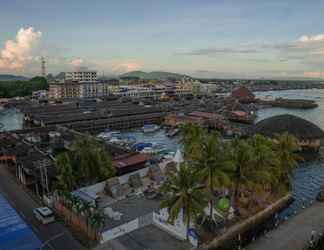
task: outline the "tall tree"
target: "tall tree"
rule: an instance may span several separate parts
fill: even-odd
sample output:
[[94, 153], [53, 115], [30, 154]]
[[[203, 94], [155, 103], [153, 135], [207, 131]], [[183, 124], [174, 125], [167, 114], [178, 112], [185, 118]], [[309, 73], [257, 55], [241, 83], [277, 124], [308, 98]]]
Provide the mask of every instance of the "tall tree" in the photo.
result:
[[[202, 214], [205, 207], [208, 202], [208, 197], [204, 191], [205, 186], [201, 184], [201, 180], [195, 168], [191, 167], [186, 164], [182, 164], [179, 169], [169, 173], [168, 179], [162, 187], [162, 191], [166, 194], [164, 199], [161, 203], [161, 208], [168, 208], [169, 214], [168, 222], [173, 223], [177, 219], [181, 212], [183, 212], [183, 221], [186, 225], [188, 230], [190, 225], [192, 221], [197, 219], [198, 216]], [[188, 238], [188, 231], [187, 233], [187, 240]]]
[[280, 168], [279, 177], [281, 182], [287, 184], [285, 185], [289, 188], [290, 186], [290, 179], [293, 173], [293, 171], [296, 167], [298, 165], [298, 161], [302, 160], [303, 159], [298, 153], [301, 149], [298, 143], [298, 140], [293, 136], [286, 132], [282, 134], [277, 134], [274, 141], [276, 153], [278, 156], [280, 164]]
[[71, 146], [68, 152], [64, 152], [57, 156], [56, 165], [59, 171], [59, 182], [58, 184], [59, 188], [70, 191], [81, 186], [89, 185], [109, 178], [114, 175], [114, 171], [111, 159], [105, 147], [93, 138], [89, 136], [82, 137], [78, 137]]
[[269, 185], [275, 187], [279, 184], [279, 179], [277, 178], [277, 174], [279, 170], [280, 166], [279, 158], [274, 149], [274, 144], [272, 140], [261, 135], [257, 134], [250, 138], [249, 138], [248, 142], [252, 148], [255, 176], [260, 176], [256, 181], [264, 187]]
[[210, 217], [212, 220], [213, 210], [213, 201], [215, 189], [217, 187], [228, 187], [232, 183], [231, 176], [235, 170], [235, 168], [231, 161], [229, 160], [228, 155], [220, 139], [219, 133], [213, 131], [213, 133], [205, 135], [200, 143], [201, 147], [201, 154], [196, 164], [196, 166], [204, 181], [207, 185], [210, 195]]
[[233, 177], [234, 183], [234, 191], [233, 195], [234, 201], [234, 206], [237, 207], [240, 187], [243, 183], [245, 186], [252, 187], [253, 185], [253, 179], [258, 178], [254, 174], [253, 153], [252, 148], [246, 141], [238, 139], [234, 139], [231, 144], [232, 148], [231, 155], [232, 160], [235, 165], [235, 172]]
[[200, 144], [203, 139], [204, 135], [206, 134], [203, 128], [200, 126], [196, 124], [190, 123], [188, 123], [181, 126], [181, 142], [184, 147], [184, 155], [187, 160], [196, 160], [199, 156], [201, 152], [201, 146]]

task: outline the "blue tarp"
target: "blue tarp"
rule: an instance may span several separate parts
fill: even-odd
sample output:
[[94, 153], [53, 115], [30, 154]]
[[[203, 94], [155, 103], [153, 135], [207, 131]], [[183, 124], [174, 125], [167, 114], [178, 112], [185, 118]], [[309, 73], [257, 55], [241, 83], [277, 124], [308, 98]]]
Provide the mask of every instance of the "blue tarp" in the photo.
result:
[[0, 194], [0, 250], [12, 250], [16, 249], [23, 250], [34, 250], [39, 248], [42, 244], [41, 242], [33, 232], [30, 227], [26, 224], [13, 208], [10, 205], [6, 199]]

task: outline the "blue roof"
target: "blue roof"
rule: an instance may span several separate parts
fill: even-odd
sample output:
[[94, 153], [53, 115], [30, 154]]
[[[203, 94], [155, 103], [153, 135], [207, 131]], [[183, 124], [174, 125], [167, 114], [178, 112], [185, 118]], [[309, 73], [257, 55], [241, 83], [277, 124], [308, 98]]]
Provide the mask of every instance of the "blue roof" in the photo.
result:
[[33, 232], [30, 227], [26, 224], [13, 208], [9, 205], [8, 201], [0, 194], [0, 250], [10, 250], [14, 249], [25, 250], [34, 250], [40, 248], [42, 243]]

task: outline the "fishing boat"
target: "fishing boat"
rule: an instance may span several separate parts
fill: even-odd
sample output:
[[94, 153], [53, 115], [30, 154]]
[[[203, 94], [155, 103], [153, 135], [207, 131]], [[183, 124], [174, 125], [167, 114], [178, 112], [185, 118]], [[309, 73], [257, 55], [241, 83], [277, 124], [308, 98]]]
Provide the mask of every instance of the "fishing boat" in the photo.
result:
[[114, 137], [120, 137], [120, 135], [121, 135], [119, 131], [111, 131], [107, 130], [97, 135], [97, 137], [104, 140], [108, 140], [113, 138]]
[[154, 124], [146, 124], [142, 127], [142, 131], [145, 133], [151, 133], [159, 130], [160, 128], [158, 125]]

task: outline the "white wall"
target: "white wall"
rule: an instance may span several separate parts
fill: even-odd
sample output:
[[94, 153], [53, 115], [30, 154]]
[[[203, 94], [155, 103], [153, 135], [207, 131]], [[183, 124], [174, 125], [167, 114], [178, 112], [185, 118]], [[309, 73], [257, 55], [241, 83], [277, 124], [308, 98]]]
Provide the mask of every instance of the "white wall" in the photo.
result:
[[157, 226], [173, 235], [178, 238], [182, 240], [186, 239], [187, 232], [187, 228], [185, 224], [183, 222], [182, 216], [182, 212], [181, 212], [173, 225], [167, 222], [168, 218], [168, 213], [166, 208], [159, 210], [159, 213], [154, 212], [153, 215], [153, 223]]

